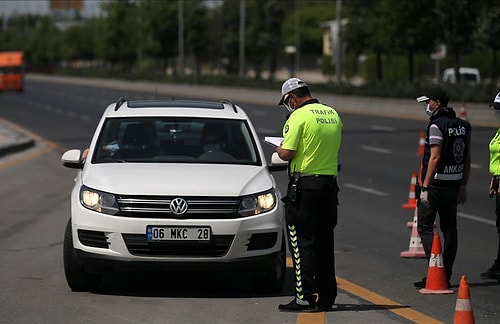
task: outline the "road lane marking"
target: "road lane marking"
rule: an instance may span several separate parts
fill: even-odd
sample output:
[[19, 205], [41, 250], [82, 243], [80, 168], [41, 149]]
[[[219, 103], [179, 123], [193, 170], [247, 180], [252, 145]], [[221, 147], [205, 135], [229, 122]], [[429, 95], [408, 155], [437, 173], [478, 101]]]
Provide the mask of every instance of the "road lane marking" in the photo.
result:
[[381, 307], [399, 316], [416, 323], [436, 324], [441, 322], [424, 314], [410, 308], [410, 306], [406, 306], [398, 303], [365, 288], [341, 278], [337, 277], [337, 281], [339, 288], [349, 293]]
[[372, 194], [379, 196], [388, 196], [388, 193], [383, 192], [370, 188], [360, 186], [348, 183], [346, 183], [341, 186], [344, 187], [345, 187], [360, 191], [367, 193]]
[[326, 322], [326, 313], [324, 312], [317, 312], [315, 313], [298, 313], [297, 315], [297, 319], [296, 324], [325, 324]]
[[392, 154], [393, 151], [389, 149], [385, 149], [380, 147], [364, 145], [361, 145], [360, 147], [362, 150], [379, 153], [388, 154]]
[[370, 129], [378, 131], [391, 132], [395, 132], [396, 130], [396, 128], [395, 127], [379, 125], [372, 125], [371, 124]]
[[472, 215], [460, 212], [458, 212], [457, 215], [463, 218], [464, 218], [484, 223], [490, 225], [496, 226], [496, 222], [495, 221], [486, 219]]
[[471, 168], [474, 169], [482, 169], [482, 165], [478, 164], [471, 163]]
[[[439, 321], [415, 310], [411, 309], [411, 307], [400, 304], [365, 288], [355, 284], [337, 276], [336, 278], [339, 289], [340, 289], [360, 298], [395, 314], [416, 323], [437, 324], [443, 324]], [[296, 324], [326, 324], [326, 312], [320, 312], [318, 313], [298, 313]], [[287, 267], [293, 267], [293, 260], [288, 256], [286, 262]]]

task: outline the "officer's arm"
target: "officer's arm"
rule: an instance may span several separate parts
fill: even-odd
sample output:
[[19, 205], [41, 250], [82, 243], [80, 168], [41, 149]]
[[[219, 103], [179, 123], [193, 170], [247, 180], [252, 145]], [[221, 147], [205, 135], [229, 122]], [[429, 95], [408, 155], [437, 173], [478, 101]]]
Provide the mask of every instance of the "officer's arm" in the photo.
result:
[[471, 161], [471, 156], [470, 158], [471, 153], [470, 148], [470, 142], [468, 145], [468, 151], [467, 149], [468, 154], [467, 154], [465, 163], [464, 168], [463, 176], [462, 181], [462, 185], [467, 185], [470, 173]]
[[281, 145], [276, 148], [276, 151], [281, 159], [285, 161], [289, 161], [295, 156], [296, 152], [295, 150], [282, 149]]
[[434, 144], [436, 145], [431, 145], [430, 152], [430, 157], [429, 159], [427, 171], [422, 186], [424, 187], [428, 187], [434, 177], [438, 167], [440, 160], [442, 147], [440, 145]]

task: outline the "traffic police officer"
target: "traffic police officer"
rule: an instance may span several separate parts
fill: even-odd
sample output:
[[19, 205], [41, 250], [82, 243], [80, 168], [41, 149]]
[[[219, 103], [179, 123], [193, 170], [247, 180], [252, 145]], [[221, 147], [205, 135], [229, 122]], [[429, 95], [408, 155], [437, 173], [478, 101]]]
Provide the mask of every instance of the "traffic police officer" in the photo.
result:
[[289, 180], [287, 196], [283, 198], [285, 205], [285, 215], [290, 249], [295, 270], [296, 296], [289, 304], [278, 305], [280, 311], [301, 311], [310, 312], [331, 310], [337, 295], [337, 286], [335, 274], [334, 239], [334, 229], [337, 223], [338, 187], [336, 178], [338, 171], [338, 156], [341, 140], [342, 122], [339, 115], [333, 108], [320, 103], [317, 99], [312, 98], [307, 83], [297, 78], [290, 78], [282, 84], [282, 95], [279, 105], [285, 105], [291, 113], [283, 128], [283, 141], [276, 150], [281, 159], [289, 161]]
[[[430, 90], [426, 95], [419, 97], [417, 101], [426, 103], [426, 113], [431, 117], [426, 132], [425, 148], [422, 163], [420, 192], [418, 206], [418, 222], [417, 227], [427, 259], [431, 257], [431, 252], [436, 214], [439, 213], [440, 227], [444, 237], [443, 262], [449, 287], [458, 245], [457, 226], [457, 203], [464, 203], [466, 198], [466, 186], [468, 181], [470, 169], [470, 147], [471, 125], [465, 120], [457, 118], [455, 111], [447, 106], [449, 100], [446, 92], [441, 88], [437, 87]], [[415, 287], [422, 288], [426, 286], [426, 277], [420, 281], [413, 283]]]
[[[489, 279], [500, 280], [500, 196], [499, 192], [500, 172], [500, 127], [489, 143], [490, 160], [489, 163], [489, 170], [492, 176], [489, 186], [490, 199], [491, 198], [495, 197], [496, 204], [495, 205], [496, 223], [496, 227], [498, 235], [498, 241], [497, 256], [492, 266], [487, 271], [480, 274], [482, 279]], [[500, 91], [489, 106], [494, 108], [495, 119], [500, 122]]]

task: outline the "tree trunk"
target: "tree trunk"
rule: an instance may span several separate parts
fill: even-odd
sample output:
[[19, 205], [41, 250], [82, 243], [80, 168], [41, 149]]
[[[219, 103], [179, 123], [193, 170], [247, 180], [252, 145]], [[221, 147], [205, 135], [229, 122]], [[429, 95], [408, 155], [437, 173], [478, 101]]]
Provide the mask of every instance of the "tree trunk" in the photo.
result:
[[413, 82], [414, 76], [414, 55], [413, 50], [409, 49], [408, 54], [408, 80], [410, 83]]
[[383, 80], [382, 65], [382, 55], [380, 51], [377, 51], [376, 54], [376, 59], [377, 65], [376, 63], [377, 69], [377, 79], [378, 81], [382, 81]]

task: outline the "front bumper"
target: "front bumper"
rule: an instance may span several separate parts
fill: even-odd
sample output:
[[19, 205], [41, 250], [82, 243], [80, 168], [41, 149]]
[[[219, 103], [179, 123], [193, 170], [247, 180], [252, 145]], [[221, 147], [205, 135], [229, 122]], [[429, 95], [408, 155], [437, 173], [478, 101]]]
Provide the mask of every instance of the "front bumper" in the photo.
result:
[[[196, 263], [196, 267], [211, 266], [217, 264], [223, 267], [230, 264], [242, 264], [248, 268], [257, 262], [257, 269], [261, 267], [259, 263], [275, 262], [276, 254], [280, 251], [283, 234], [283, 223], [282, 206], [278, 205], [273, 211], [259, 215], [235, 219], [162, 219], [119, 217], [98, 213], [84, 208], [78, 203], [72, 206], [72, 224], [73, 246], [78, 257], [79, 262], [87, 268], [93, 268], [102, 271], [109, 267], [114, 270], [122, 270], [138, 268], [148, 268], [148, 263], [154, 268], [190, 268]], [[211, 241], [174, 241], [148, 242], [146, 238], [146, 229], [148, 225], [187, 227], [185, 226], [209, 226], [211, 230]]]
[[212, 261], [210, 262], [184, 262], [158, 261], [154, 262], [118, 257], [113, 257], [91, 253], [79, 250], [75, 250], [75, 254], [78, 262], [85, 265], [86, 271], [91, 273], [130, 272], [141, 272], [196, 271], [214, 271], [214, 268], [219, 273], [232, 272], [234, 271], [239, 272], [250, 273], [253, 275], [263, 275], [268, 274], [269, 269], [273, 269], [279, 257], [279, 251], [266, 255], [241, 259], [227, 260], [223, 262]]

